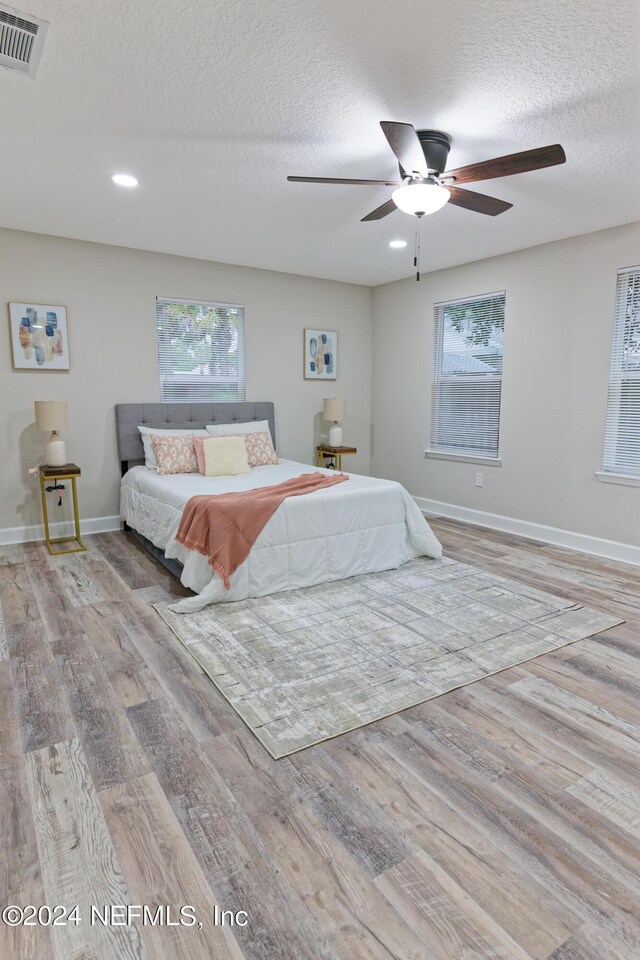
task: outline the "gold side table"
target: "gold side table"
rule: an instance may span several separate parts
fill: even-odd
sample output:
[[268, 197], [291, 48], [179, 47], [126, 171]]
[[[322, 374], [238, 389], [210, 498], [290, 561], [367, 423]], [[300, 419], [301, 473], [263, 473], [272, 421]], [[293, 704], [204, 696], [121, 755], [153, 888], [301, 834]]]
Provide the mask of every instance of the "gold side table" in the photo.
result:
[[[60, 467], [54, 467], [43, 465], [39, 467], [39, 472], [45, 539], [49, 552], [54, 556], [86, 551], [86, 547], [81, 538], [76, 482], [77, 478], [81, 476], [81, 470], [76, 464], [68, 463]], [[71, 481], [75, 532], [74, 536], [51, 538], [50, 534], [46, 494], [46, 487], [51, 480], [54, 485], [63, 480]], [[71, 544], [68, 548], [59, 550], [52, 548], [55, 544]]]
[[326, 458], [332, 461], [329, 465], [330, 468], [342, 471], [342, 456], [357, 453], [357, 448], [346, 446], [334, 447], [323, 444], [316, 447], [316, 465], [320, 467], [324, 467]]

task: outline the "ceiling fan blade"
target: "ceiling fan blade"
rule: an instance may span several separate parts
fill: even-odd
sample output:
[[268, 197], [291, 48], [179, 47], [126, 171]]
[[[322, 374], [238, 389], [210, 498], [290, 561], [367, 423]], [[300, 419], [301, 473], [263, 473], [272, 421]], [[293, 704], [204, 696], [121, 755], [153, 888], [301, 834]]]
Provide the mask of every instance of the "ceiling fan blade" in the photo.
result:
[[491, 216], [495, 216], [502, 213], [511, 208], [513, 204], [485, 195], [453, 186], [445, 186], [451, 196], [449, 202], [463, 208]]
[[561, 145], [556, 144], [517, 153], [466, 166], [446, 172], [445, 178], [454, 177], [456, 184], [509, 176], [564, 163], [567, 157]]
[[425, 178], [428, 176], [428, 169], [427, 162], [415, 129], [411, 124], [388, 121], [382, 121], [380, 125], [392, 150], [404, 171], [409, 175], [416, 173]]
[[336, 184], [359, 185], [375, 185], [400, 186], [402, 181], [355, 179], [327, 178], [288, 176], [287, 180], [291, 182], [320, 183]]
[[382, 219], [397, 209], [396, 205], [392, 199], [390, 199], [367, 215], [362, 218], [361, 222], [365, 222]]

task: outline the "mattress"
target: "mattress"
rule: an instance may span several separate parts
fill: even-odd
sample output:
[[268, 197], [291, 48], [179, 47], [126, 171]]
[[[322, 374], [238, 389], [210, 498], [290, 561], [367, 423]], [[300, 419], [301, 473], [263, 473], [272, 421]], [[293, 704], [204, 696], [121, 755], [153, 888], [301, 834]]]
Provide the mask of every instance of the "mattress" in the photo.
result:
[[402, 485], [392, 481], [351, 474], [347, 482], [298, 497], [287, 497], [263, 529], [246, 561], [231, 576], [230, 590], [226, 590], [205, 557], [174, 541], [185, 504], [193, 496], [247, 490], [275, 484], [319, 469], [295, 461], [281, 460], [279, 464], [252, 468], [248, 474], [235, 477], [208, 478], [196, 473], [162, 476], [143, 466], [132, 467], [121, 480], [121, 518], [183, 567], [181, 582], [198, 595], [182, 599], [171, 608], [181, 613], [198, 610], [211, 603], [246, 599], [395, 568], [416, 556], [441, 557], [441, 546], [418, 507]]

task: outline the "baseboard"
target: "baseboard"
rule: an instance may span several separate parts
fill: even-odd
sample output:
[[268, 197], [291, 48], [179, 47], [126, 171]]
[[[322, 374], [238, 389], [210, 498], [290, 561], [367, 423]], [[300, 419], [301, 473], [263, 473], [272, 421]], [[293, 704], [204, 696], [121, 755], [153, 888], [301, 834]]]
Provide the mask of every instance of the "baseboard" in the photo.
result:
[[[9, 528], [0, 528], [0, 545], [32, 542], [44, 540], [44, 529], [42, 524]], [[105, 516], [107, 517], [91, 518], [81, 520], [81, 531], [83, 535], [116, 531], [120, 529], [121, 523], [119, 516]], [[50, 536], [55, 537], [69, 536], [74, 534], [73, 521], [63, 521], [50, 524]]]
[[[640, 547], [553, 527], [421, 497], [413, 497], [417, 504], [425, 513], [471, 524], [541, 542], [633, 565], [640, 566]], [[44, 540], [44, 530], [42, 524], [0, 529], [0, 545], [32, 542]], [[81, 520], [81, 530], [84, 535], [117, 531], [122, 527], [119, 516], [96, 517]], [[65, 536], [73, 534], [73, 523], [69, 521], [51, 523], [50, 532], [53, 537]]]
[[468, 508], [452, 504], [415, 496], [414, 498], [420, 509], [426, 513], [511, 534], [525, 538], [617, 561], [640, 566], [640, 547], [621, 542], [604, 539], [545, 525]]

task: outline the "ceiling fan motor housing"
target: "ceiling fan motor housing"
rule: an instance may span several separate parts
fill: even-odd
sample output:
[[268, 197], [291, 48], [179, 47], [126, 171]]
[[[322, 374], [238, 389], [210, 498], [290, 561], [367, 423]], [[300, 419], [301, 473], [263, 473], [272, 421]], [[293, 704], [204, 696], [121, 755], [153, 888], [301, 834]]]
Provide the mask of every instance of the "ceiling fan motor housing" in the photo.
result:
[[436, 171], [439, 175], [445, 170], [451, 145], [451, 139], [449, 135], [441, 131], [433, 130], [417, 130], [417, 135], [421, 145], [429, 170]]

